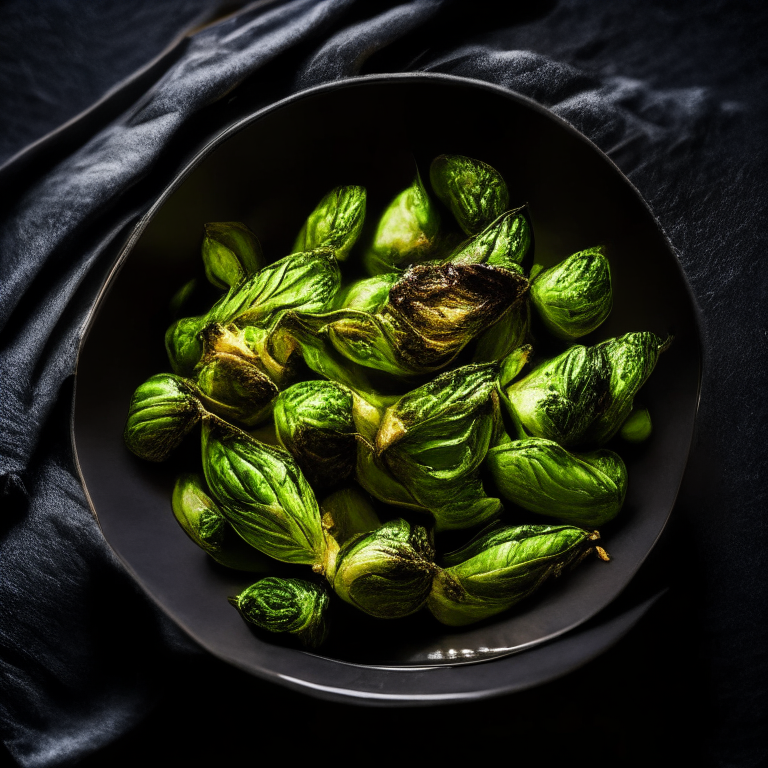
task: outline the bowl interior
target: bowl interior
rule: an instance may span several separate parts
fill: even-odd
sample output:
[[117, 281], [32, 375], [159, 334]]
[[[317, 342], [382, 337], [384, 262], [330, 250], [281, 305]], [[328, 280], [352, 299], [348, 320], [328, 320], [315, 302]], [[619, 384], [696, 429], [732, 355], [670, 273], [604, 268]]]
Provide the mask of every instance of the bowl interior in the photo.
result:
[[[691, 443], [698, 393], [700, 355], [694, 308], [677, 261], [649, 211], [632, 186], [598, 150], [567, 125], [531, 102], [497, 88], [452, 78], [416, 76], [354, 80], [314, 90], [250, 118], [226, 132], [167, 191], [139, 227], [137, 239], [126, 249], [93, 317], [79, 357], [74, 432], [81, 472], [107, 541], [162, 608], [203, 645], [221, 657], [257, 674], [294, 669], [299, 655], [305, 679], [332, 679], [334, 666], [327, 659], [365, 666], [446, 666], [496, 657], [535, 645], [575, 627], [600, 611], [625, 587], [658, 538], [672, 509]], [[199, 445], [193, 437], [169, 462], [156, 466], [137, 459], [124, 447], [122, 436], [129, 400], [136, 386], [152, 374], [169, 369], [163, 343], [170, 297], [187, 281], [201, 273], [199, 246], [204, 222], [243, 220], [256, 232], [270, 261], [289, 253], [297, 231], [320, 197], [337, 184], [362, 184], [369, 190], [368, 222], [413, 178], [415, 159], [426, 177], [429, 160], [441, 153], [460, 153], [482, 159], [500, 170], [508, 182], [512, 204], [528, 203], [535, 232], [536, 261], [549, 265], [578, 250], [603, 242], [608, 248], [614, 287], [614, 308], [608, 320], [585, 343], [641, 329], [676, 337], [638, 398], [651, 409], [655, 430], [652, 439], [642, 447], [618, 449], [627, 463], [630, 481], [625, 509], [601, 531], [612, 562], [589, 561], [514, 609], [487, 622], [460, 629], [442, 627], [425, 612], [401, 621], [377, 622], [335, 601], [331, 641], [317, 654], [305, 654], [250, 629], [225, 599], [259, 578], [218, 567], [186, 537], [170, 513], [171, 488], [178, 473], [199, 463]], [[285, 572], [278, 564], [270, 573]]]

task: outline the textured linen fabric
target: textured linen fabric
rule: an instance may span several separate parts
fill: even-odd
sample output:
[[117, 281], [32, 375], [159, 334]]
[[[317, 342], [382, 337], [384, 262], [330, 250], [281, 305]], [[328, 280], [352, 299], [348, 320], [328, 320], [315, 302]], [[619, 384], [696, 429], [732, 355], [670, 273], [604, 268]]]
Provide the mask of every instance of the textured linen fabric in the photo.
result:
[[[88, 509], [71, 454], [69, 424], [77, 348], [84, 321], [122, 240], [192, 151], [235, 118], [308, 86], [360, 74], [403, 71], [443, 72], [488, 81], [531, 97], [574, 125], [609, 155], [644, 195], [674, 246], [700, 307], [705, 358], [697, 438], [678, 511], [676, 588], [693, 607], [696, 644], [690, 651], [700, 664], [710, 702], [706, 755], [717, 765], [757, 765], [768, 757], [761, 734], [766, 728], [766, 647], [765, 402], [768, 341], [764, 255], [766, 248], [766, 13], [758, 3], [601, 3], [587, 0], [499, 5], [482, 2], [323, 0], [260, 1], [190, 37], [133, 89], [128, 88], [78, 128], [0, 169], [6, 203], [0, 212], [0, 484], [0, 731], [10, 753], [23, 766], [70, 765], [133, 728], [163, 691], [162, 665], [201, 653], [143, 596], [107, 547]], [[178, 29], [138, 45], [148, 62], [204, 8], [166, 1], [158, 6], [178, 11]], [[10, 155], [28, 127], [32, 140], [53, 125], [35, 114], [12, 121], [3, 148]], [[92, 77], [78, 92], [97, 98], [127, 72], [114, 68], [114, 79]], [[68, 54], [51, 44], [34, 68], [71, 67]], [[153, 16], [136, 13], [133, 30], [152, 25]], [[60, 39], [56, 28], [37, 30], [41, 42]], [[55, 115], [72, 118], [75, 105], [63, 100]], [[29, 30], [22, 15], [10, 29]]]

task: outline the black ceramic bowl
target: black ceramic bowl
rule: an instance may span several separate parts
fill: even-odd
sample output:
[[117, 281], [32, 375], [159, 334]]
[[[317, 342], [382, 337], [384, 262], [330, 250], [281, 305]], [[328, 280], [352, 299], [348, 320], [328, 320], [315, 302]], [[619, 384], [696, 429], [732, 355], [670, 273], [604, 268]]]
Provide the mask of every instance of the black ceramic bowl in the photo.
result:
[[[387, 702], [450, 700], [499, 692], [537, 683], [594, 655], [598, 640], [569, 650], [566, 637], [548, 656], [529, 650], [568, 632], [603, 610], [625, 588], [658, 539], [672, 509], [688, 457], [698, 399], [700, 355], [694, 303], [673, 252], [642, 198], [606, 156], [566, 123], [529, 100], [492, 85], [446, 76], [406, 75], [349, 80], [306, 91], [238, 122], [212, 141], [171, 184], [133, 232], [97, 305], [79, 355], [73, 435], [83, 480], [106, 539], [137, 580], [167, 614], [212, 653], [252, 673], [325, 696]], [[585, 344], [639, 329], [676, 337], [641, 393], [656, 425], [652, 439], [640, 448], [622, 449], [631, 481], [622, 515], [603, 529], [604, 543], [614, 559], [608, 564], [592, 559], [506, 614], [461, 630], [441, 626], [425, 612], [401, 621], [379, 622], [342, 605], [335, 609], [333, 640], [316, 654], [301, 651], [251, 630], [226, 600], [256, 578], [218, 567], [184, 535], [169, 509], [174, 478], [200, 450], [193, 440], [166, 464], [154, 465], [135, 458], [123, 445], [122, 434], [131, 393], [148, 376], [169, 369], [163, 346], [169, 299], [182, 284], [200, 272], [200, 240], [204, 222], [243, 220], [257, 233], [270, 259], [289, 254], [296, 232], [321, 196], [336, 184], [362, 184], [369, 190], [369, 219], [412, 180], [415, 157], [421, 164], [444, 152], [475, 156], [499, 169], [508, 182], [512, 204], [528, 203], [536, 237], [536, 260], [547, 266], [578, 250], [600, 243], [608, 245], [614, 288], [614, 308], [608, 320]]]

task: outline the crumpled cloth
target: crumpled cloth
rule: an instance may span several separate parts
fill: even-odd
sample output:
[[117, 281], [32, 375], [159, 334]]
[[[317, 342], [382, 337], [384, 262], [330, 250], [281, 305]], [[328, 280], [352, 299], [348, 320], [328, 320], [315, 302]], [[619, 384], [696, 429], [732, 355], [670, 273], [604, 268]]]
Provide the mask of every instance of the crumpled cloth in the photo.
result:
[[759, 733], [768, 732], [766, 604], [766, 404], [768, 353], [766, 270], [766, 13], [757, 2], [601, 3], [591, 0], [510, 4], [440, 0], [386, 2], [359, 0], [262, 0], [193, 35], [122, 95], [68, 134], [0, 169], [6, 202], [0, 213], [0, 732], [10, 753], [23, 766], [71, 765], [135, 727], [163, 691], [162, 664], [201, 652], [140, 593], [105, 543], [85, 501], [74, 463], [69, 432], [77, 349], [85, 318], [128, 231], [195, 148], [235, 118], [309, 86], [361, 74], [407, 71], [441, 72], [488, 81], [531, 97], [575, 126], [609, 155], [642, 193], [673, 244], [699, 304], [705, 356], [697, 437], [678, 514], [688, 570], [678, 585], [696, 606], [698, 655], [716, 714], [707, 734], [714, 763], [755, 766], [768, 755]]

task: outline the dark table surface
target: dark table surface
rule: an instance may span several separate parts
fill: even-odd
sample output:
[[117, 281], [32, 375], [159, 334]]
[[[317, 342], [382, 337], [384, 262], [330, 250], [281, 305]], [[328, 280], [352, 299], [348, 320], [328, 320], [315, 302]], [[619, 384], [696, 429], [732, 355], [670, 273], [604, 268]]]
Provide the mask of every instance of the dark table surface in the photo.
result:
[[[128, 183], [119, 205], [133, 212], [150, 202], [190, 151], [237, 115], [239, 104], [265, 104], [304, 86], [355, 74], [426, 69], [490, 80], [530, 96], [569, 120], [611, 156], [645, 196], [676, 250], [701, 309], [704, 367], [697, 435], [678, 503], [664, 537], [622, 599], [627, 607], [667, 589], [637, 626], [606, 653], [559, 680], [503, 698], [440, 707], [371, 709], [319, 701], [249, 677], [194, 648], [136, 592], [87, 523], [74, 539], [81, 582], [73, 582], [76, 605], [64, 611], [36, 596], [47, 585], [33, 572], [28, 593], [19, 586], [22, 564], [55, 504], [85, 509], [72, 466], [69, 430], [75, 343], [47, 344], [59, 367], [45, 369], [22, 406], [18, 391], [25, 364], [39, 373], [39, 361], [17, 356], [27, 318], [39, 317], [49, 287], [68, 274], [67, 262], [29, 251], [41, 270], [23, 285], [23, 302], [2, 289], [25, 269], [18, 254], [26, 194], [145, 94], [189, 52], [182, 35], [239, 8], [224, 4], [170, 0], [116, 4], [103, 0], [78, 3], [6, 0], [0, 34], [0, 156], [4, 211], [0, 282], [3, 432], [1, 447], [4, 511], [0, 542], [5, 560], [0, 607], [0, 727], [9, 752], [25, 765], [127, 766], [149, 761], [170, 766], [252, 764], [266, 755], [290, 763], [336, 764], [342, 757], [378, 765], [432, 761], [450, 765], [502, 755], [509, 761], [554, 764], [757, 766], [767, 761], [765, 445], [768, 338], [766, 319], [766, 13], [759, 3], [543, 2], [502, 9], [489, 3], [256, 2], [254, 16], [290, 6], [317, 13], [308, 32], [241, 79], [231, 93], [220, 92], [185, 116], [165, 155]], [[109, 270], [106, 255], [67, 302], [49, 305], [57, 327], [74, 328]], [[108, 236], [118, 241], [133, 219], [127, 214], [107, 232], [95, 225], [70, 235], [90, 248]], [[94, 606], [117, 595], [127, 608], [111, 613], [108, 627], [96, 627]], [[19, 595], [35, 603], [37, 623], [19, 622]], [[55, 550], [46, 561], [59, 569], [64, 557]], [[39, 648], [24, 633], [52, 638]], [[74, 524], [63, 515], [60, 536]]]

